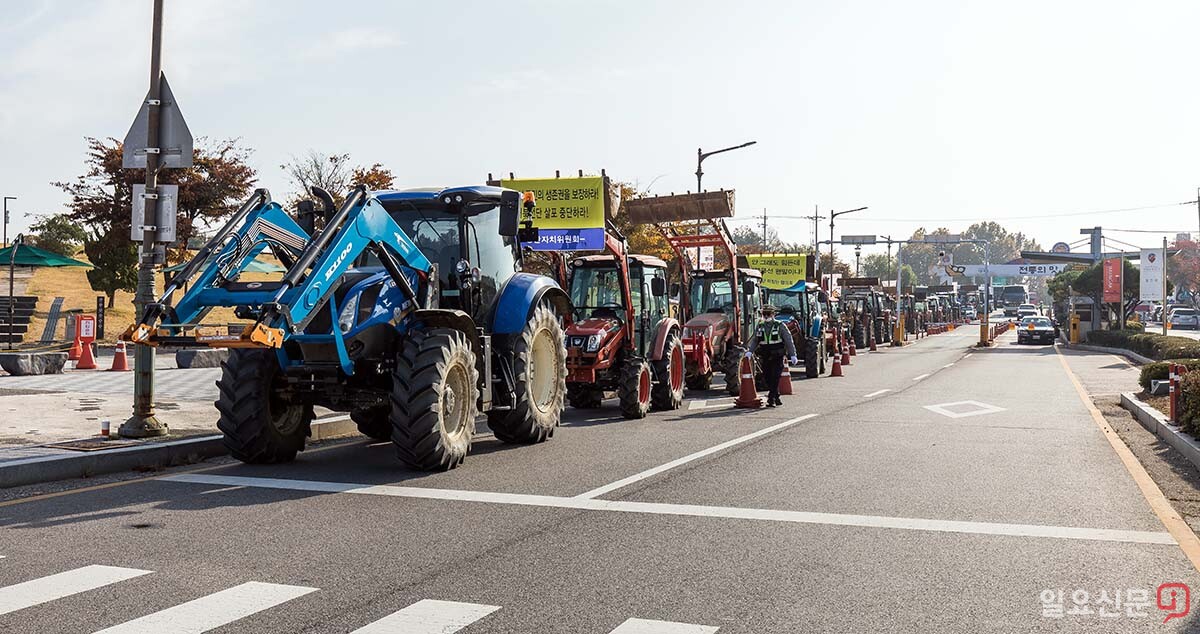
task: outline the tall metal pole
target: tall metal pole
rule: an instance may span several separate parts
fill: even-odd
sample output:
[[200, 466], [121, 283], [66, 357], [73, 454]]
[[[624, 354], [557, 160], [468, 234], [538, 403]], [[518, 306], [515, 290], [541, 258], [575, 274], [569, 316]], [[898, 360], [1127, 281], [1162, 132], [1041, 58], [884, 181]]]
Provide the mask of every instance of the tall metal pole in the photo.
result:
[[[1167, 267], [1168, 265], [1167, 250], [1168, 241], [1166, 235], [1163, 238], [1163, 245], [1162, 258], [1163, 262], [1162, 283], [1162, 305], [1163, 309], [1162, 316], [1162, 335], [1167, 336], [1167, 316], [1166, 312], [1167, 298]], [[1198, 195], [1198, 201], [1200, 201], [1200, 195]]]
[[[156, 300], [155, 275], [156, 261], [155, 250], [157, 234], [157, 180], [159, 165], [161, 62], [163, 0], [153, 0], [152, 40], [149, 97], [147, 102], [148, 118], [144, 212], [142, 222], [144, 227], [135, 300], [138, 317], [142, 317], [147, 306]], [[167, 435], [169, 428], [155, 417], [153, 387], [154, 379], [155, 349], [149, 345], [135, 345], [134, 364], [134, 400], [133, 415], [120, 426], [120, 435], [127, 437], [145, 437]]]
[[765, 207], [763, 210], [763, 253], [767, 253], [768, 251], [767, 247], [768, 243], [767, 209]]

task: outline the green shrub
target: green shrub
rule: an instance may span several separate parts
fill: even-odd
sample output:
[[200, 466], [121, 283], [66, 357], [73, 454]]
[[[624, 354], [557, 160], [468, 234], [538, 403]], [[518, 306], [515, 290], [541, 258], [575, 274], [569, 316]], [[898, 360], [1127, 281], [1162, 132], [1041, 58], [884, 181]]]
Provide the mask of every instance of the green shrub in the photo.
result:
[[1169, 375], [1169, 363], [1175, 363], [1182, 364], [1188, 368], [1189, 372], [1200, 372], [1200, 359], [1175, 359], [1147, 364], [1142, 366], [1139, 378], [1139, 384], [1145, 391], [1149, 391], [1152, 380], [1166, 380]]
[[1143, 333], [1145, 330], [1145, 326], [1143, 323], [1136, 321], [1128, 321], [1126, 324], [1125, 330], [1132, 332]]
[[1190, 372], [1185, 374], [1180, 383], [1182, 389], [1177, 412], [1179, 423], [1183, 431], [1194, 436], [1200, 428], [1200, 372]]
[[1182, 337], [1145, 333], [1135, 330], [1126, 329], [1116, 331], [1094, 330], [1087, 334], [1088, 343], [1101, 346], [1123, 348], [1156, 360], [1200, 358], [1200, 341]]

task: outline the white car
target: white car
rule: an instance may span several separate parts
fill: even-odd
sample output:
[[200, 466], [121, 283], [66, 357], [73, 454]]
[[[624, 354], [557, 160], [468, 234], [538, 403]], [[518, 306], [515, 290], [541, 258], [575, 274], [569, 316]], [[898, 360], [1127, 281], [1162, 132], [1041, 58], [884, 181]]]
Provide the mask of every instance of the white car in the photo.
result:
[[1194, 308], [1181, 308], [1183, 307], [1172, 310], [1169, 319], [1171, 328], [1183, 328], [1200, 329], [1200, 316]]
[[1036, 306], [1031, 304], [1023, 304], [1018, 307], [1017, 315], [1018, 321], [1022, 320], [1027, 317], [1040, 316], [1040, 313]]

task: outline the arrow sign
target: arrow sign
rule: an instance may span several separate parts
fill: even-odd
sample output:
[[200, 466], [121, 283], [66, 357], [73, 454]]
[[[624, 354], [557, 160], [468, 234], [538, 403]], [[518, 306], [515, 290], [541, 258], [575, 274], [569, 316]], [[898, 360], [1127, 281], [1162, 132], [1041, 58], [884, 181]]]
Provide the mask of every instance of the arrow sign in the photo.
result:
[[[161, 78], [159, 116], [160, 114], [159, 143], [160, 147], [159, 166], [163, 168], [187, 168], [192, 166], [193, 138], [181, 113], [164, 73]], [[147, 168], [146, 153], [148, 128], [149, 108], [146, 102], [151, 98], [148, 93], [141, 106], [131, 127], [125, 137], [123, 145], [123, 168]]]

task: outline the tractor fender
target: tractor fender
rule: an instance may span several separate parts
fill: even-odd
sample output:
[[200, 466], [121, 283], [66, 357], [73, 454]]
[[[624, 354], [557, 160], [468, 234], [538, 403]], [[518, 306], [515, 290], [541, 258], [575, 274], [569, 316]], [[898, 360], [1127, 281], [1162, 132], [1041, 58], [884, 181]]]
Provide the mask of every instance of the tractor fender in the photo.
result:
[[819, 338], [822, 331], [822, 322], [823, 318], [821, 316], [817, 316], [813, 318], [812, 323], [810, 330], [810, 336]]
[[456, 309], [419, 309], [413, 312], [413, 320], [424, 324], [426, 328], [449, 328], [463, 332], [467, 337], [477, 358], [482, 356], [484, 352], [478, 334], [474, 320], [466, 312]]
[[551, 305], [557, 314], [567, 319], [571, 313], [571, 306], [569, 298], [559, 285], [549, 277], [527, 273], [515, 273], [503, 286], [494, 305], [492, 317], [492, 333], [499, 335], [515, 335], [522, 331], [538, 305], [545, 303]]
[[682, 332], [678, 321], [669, 317], [665, 317], [659, 323], [653, 344], [648, 358], [652, 361], [657, 361], [663, 358], [665, 342], [670, 333], [674, 331]]

